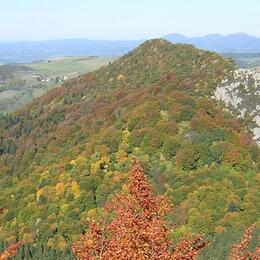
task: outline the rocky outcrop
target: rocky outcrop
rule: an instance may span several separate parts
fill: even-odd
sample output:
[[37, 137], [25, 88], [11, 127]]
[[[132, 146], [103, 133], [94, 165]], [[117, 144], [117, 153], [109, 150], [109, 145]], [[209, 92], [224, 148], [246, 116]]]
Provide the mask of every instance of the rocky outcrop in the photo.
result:
[[238, 116], [243, 118], [248, 117], [251, 119], [251, 123], [249, 123], [249, 127], [252, 131], [256, 141], [260, 146], [260, 74], [253, 70], [245, 69], [239, 69], [234, 71], [233, 77], [224, 80], [216, 89], [214, 93], [214, 98], [219, 101], [223, 101], [226, 105], [229, 111]]

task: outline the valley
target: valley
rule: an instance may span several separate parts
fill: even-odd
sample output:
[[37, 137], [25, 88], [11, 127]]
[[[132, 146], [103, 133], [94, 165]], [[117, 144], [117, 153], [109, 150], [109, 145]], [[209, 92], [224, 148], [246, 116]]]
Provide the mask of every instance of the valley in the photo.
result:
[[72, 78], [88, 72], [93, 71], [113, 61], [116, 58], [102, 57], [65, 57], [63, 58], [49, 59], [45, 61], [36, 62], [27, 64], [0, 65], [0, 113], [5, 113], [14, 111], [34, 99], [40, 96], [50, 89], [55, 87]]
[[226, 57], [229, 57], [235, 60], [236, 63], [239, 68], [250, 69], [259, 68], [260, 64], [260, 53], [224, 53], [222, 54]]
[[[79, 38], [35, 41], [18, 41], [0, 42], [0, 64], [29, 63], [39, 60], [46, 60], [57, 57], [80, 56], [84, 57], [89, 56], [116, 57], [124, 55], [146, 41], [145, 36], [140, 39], [124, 40], [96, 40], [85, 38]], [[177, 33], [172, 34], [157, 36], [166, 39], [172, 43], [191, 44], [198, 48], [211, 51], [215, 51], [219, 53], [230, 54], [230, 53], [234, 56], [250, 58], [256, 54], [259, 59], [260, 47], [260, 38], [244, 33], [235, 33], [227, 35], [212, 34], [196, 37], [188, 37]]]

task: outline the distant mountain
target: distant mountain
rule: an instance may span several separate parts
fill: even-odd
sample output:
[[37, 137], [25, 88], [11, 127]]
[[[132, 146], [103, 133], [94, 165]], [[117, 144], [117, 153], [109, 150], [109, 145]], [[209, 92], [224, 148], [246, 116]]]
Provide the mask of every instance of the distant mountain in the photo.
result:
[[67, 56], [120, 56], [124, 54], [130, 50], [136, 47], [142, 42], [141, 40], [131, 41], [104, 41], [100, 40], [78, 39], [63, 39], [61, 40], [39, 41], [32, 41], [4, 43], [0, 43], [0, 63], [30, 63], [34, 61], [45, 60], [51, 58]]
[[164, 38], [174, 43], [181, 43], [192, 44], [196, 47], [213, 51], [216, 51], [222, 53], [232, 52], [243, 53], [249, 53], [260, 52], [260, 38], [255, 37], [244, 33], [236, 33], [225, 36], [218, 34], [213, 34], [200, 37], [187, 37], [180, 34], [173, 34], [165, 36]]
[[[114, 41], [100, 40], [78, 39], [60, 39], [62, 40], [39, 41], [0, 43], [0, 63], [29, 63], [35, 61], [64, 56], [121, 56], [145, 41], [143, 40], [136, 40]], [[260, 38], [248, 35], [243, 33], [230, 34], [232, 35], [223, 36], [218, 34], [214, 34], [201, 37], [187, 37], [180, 34], [173, 34], [165, 36], [164, 38], [174, 43], [183, 43], [192, 44], [196, 47], [208, 50], [216, 51], [222, 53], [255, 53], [260, 52]]]

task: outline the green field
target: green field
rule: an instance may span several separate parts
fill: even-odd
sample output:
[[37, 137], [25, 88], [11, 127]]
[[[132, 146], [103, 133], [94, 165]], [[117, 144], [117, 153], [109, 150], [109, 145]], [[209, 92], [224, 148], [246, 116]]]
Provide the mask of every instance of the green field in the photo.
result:
[[64, 58], [59, 58], [50, 60], [43, 62], [28, 64], [28, 66], [32, 68], [36, 73], [43, 73], [52, 76], [58, 75], [65, 76], [73, 76], [95, 70], [106, 64], [110, 61], [112, 61], [116, 58], [98, 57], [66, 57]]
[[11, 112], [19, 108], [33, 99], [43, 94], [48, 90], [61, 84], [67, 80], [88, 72], [93, 71], [115, 60], [115, 58], [103, 57], [62, 57], [64, 58], [49, 59], [51, 60], [37, 62], [29, 64], [15, 65], [0, 65], [0, 113], [4, 113]]
[[225, 57], [229, 57], [235, 60], [236, 63], [239, 68], [249, 68], [260, 67], [260, 53], [228, 53], [224, 54]]

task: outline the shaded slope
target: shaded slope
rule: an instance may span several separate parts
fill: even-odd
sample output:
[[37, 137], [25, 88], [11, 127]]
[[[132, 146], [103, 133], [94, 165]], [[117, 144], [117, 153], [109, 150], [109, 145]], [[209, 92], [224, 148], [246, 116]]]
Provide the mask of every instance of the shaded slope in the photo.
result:
[[177, 212], [172, 220], [183, 227], [174, 233], [175, 238], [184, 233], [195, 232], [209, 234], [213, 234], [230, 226], [242, 226], [252, 223], [258, 215], [256, 206], [257, 174], [259, 151], [249, 135], [244, 132], [245, 128], [243, 122], [233, 119], [229, 113], [225, 112], [207, 97], [212, 91], [229, 73], [234, 67], [233, 63], [216, 54], [196, 49], [189, 45], [173, 45], [161, 39], [149, 41], [115, 62], [98, 70], [71, 81], [59, 88], [50, 91], [45, 95], [12, 115], [1, 118], [0, 197], [0, 204], [3, 209], [0, 218], [0, 239], [15, 239], [48, 241], [48, 246], [62, 248], [69, 241], [74, 241], [83, 228], [80, 224], [82, 219], [95, 216], [95, 208], [103, 206], [105, 202], [115, 191], [120, 189], [126, 178], [130, 156], [135, 155], [150, 173], [149, 178], [155, 190], [160, 193], [166, 193], [174, 204]]

